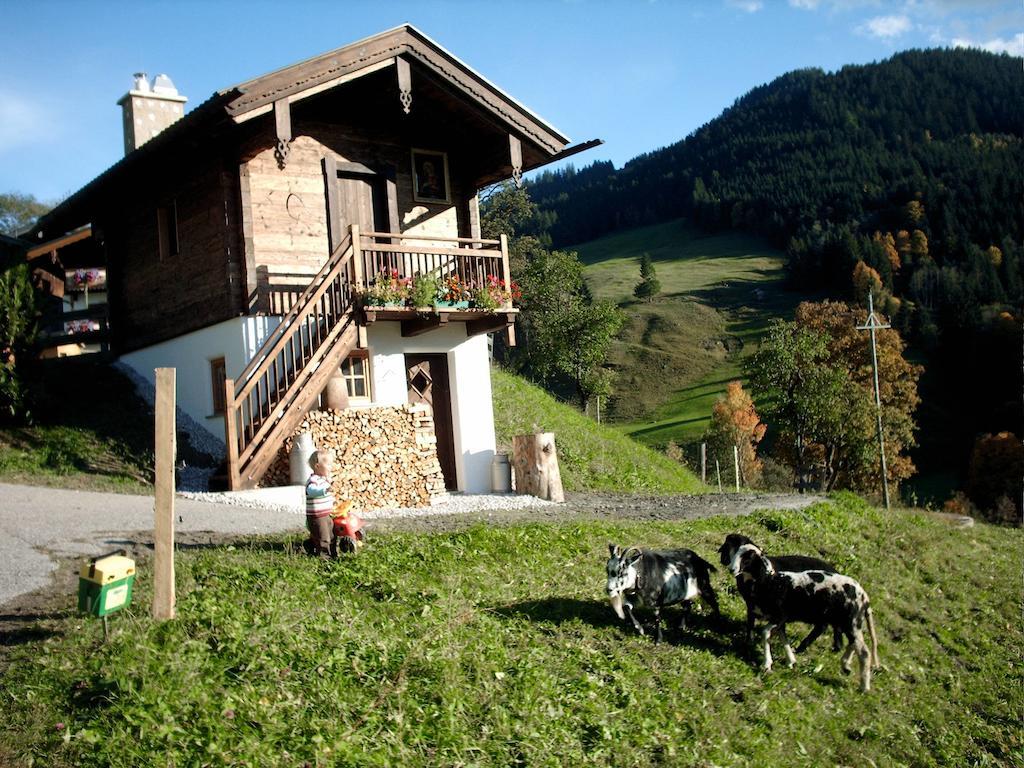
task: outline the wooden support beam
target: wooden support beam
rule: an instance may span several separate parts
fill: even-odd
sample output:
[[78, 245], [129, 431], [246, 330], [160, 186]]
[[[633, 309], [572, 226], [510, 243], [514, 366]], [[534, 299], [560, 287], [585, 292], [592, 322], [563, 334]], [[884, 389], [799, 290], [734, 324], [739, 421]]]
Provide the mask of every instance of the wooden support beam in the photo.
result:
[[413, 337], [440, 328], [447, 326], [449, 320], [448, 313], [443, 312], [438, 314], [401, 321], [401, 335], [404, 337]]
[[277, 141], [275, 149], [275, 155], [279, 166], [282, 170], [286, 165], [290, 151], [290, 144], [293, 138], [292, 131], [289, 99], [286, 97], [273, 102]]
[[522, 148], [520, 139], [509, 133], [509, 139], [510, 161], [512, 168], [512, 178], [516, 188], [520, 188], [522, 184], [523, 166]]
[[329, 252], [333, 253], [340, 244], [344, 234], [341, 230], [341, 223], [340, 216], [341, 204], [338, 185], [338, 163], [336, 157], [332, 154], [327, 154], [322, 160], [325, 188], [325, 194], [327, 202], [327, 221]]
[[493, 314], [488, 314], [480, 318], [466, 321], [466, 332], [468, 337], [474, 336], [484, 333], [488, 333], [502, 330], [509, 326], [514, 324], [517, 314], [513, 312], [497, 312]]
[[405, 114], [410, 114], [412, 99], [411, 82], [411, 73], [409, 63], [405, 58], [399, 56], [395, 59], [399, 92], [399, 99]]
[[159, 368], [155, 370], [156, 380], [155, 425], [155, 462], [154, 587], [152, 609], [152, 617], [158, 621], [173, 619], [175, 615], [174, 523], [175, 465], [176, 443], [175, 412], [175, 368]]

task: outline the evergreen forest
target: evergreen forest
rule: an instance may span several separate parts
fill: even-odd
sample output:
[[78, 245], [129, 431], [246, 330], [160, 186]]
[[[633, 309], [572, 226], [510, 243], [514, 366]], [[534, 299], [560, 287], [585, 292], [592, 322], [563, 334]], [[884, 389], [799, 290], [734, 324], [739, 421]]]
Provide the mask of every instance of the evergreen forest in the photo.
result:
[[741, 230], [762, 236], [786, 251], [788, 280], [794, 288], [825, 292], [836, 299], [864, 303], [869, 290], [883, 314], [908, 343], [908, 353], [923, 366], [916, 463], [921, 470], [953, 473], [960, 487], [968, 480], [972, 451], [985, 433], [1024, 434], [1021, 395], [1022, 307], [1024, 300], [1024, 83], [1021, 58], [964, 49], [907, 50], [879, 63], [845, 67], [831, 74], [814, 68], [791, 72], [745, 94], [719, 116], [675, 144], [636, 157], [617, 170], [609, 161], [542, 173], [529, 183], [530, 196], [540, 207], [540, 225], [556, 248], [587, 241], [613, 231], [684, 217], [709, 231]]

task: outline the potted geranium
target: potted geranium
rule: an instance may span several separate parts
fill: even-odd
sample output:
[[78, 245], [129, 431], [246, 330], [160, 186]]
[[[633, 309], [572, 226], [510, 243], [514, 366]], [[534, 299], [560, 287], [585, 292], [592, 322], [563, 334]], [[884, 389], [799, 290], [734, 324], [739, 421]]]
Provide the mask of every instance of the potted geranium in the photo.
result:
[[439, 307], [468, 308], [472, 292], [471, 286], [461, 279], [456, 273], [441, 280], [436, 294], [435, 305]]
[[367, 305], [391, 307], [405, 306], [411, 290], [412, 280], [401, 276], [396, 269], [390, 269], [382, 272], [375, 276], [364, 294], [364, 300]]
[[513, 303], [519, 301], [521, 297], [521, 291], [517, 283], [510, 281], [506, 285], [506, 281], [493, 275], [487, 275], [482, 284], [476, 287], [473, 293], [474, 306], [480, 309], [493, 310], [502, 307], [511, 307]]

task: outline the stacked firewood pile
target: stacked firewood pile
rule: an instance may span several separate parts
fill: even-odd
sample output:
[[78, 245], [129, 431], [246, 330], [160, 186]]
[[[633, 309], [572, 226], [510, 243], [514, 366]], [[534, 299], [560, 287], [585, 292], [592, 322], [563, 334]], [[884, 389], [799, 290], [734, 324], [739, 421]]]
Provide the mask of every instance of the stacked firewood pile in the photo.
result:
[[437, 456], [433, 417], [427, 406], [419, 404], [396, 407], [315, 411], [309, 413], [291, 437], [287, 438], [277, 458], [264, 477], [263, 486], [284, 485], [289, 484], [289, 456], [294, 438], [305, 432], [311, 433], [316, 450], [333, 450], [336, 459], [332, 488], [336, 500], [351, 499], [357, 509], [424, 506], [445, 493], [445, 483]]

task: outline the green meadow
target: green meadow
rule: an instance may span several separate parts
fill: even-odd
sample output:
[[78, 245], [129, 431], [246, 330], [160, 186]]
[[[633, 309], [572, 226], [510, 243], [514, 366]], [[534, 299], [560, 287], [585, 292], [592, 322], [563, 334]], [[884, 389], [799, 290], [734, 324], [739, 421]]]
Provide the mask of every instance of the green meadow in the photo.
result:
[[[1023, 696], [1019, 572], [1022, 531], [988, 526], [959, 530], [922, 513], [882, 511], [847, 493], [800, 512], [763, 511], [744, 518], [718, 517], [686, 522], [586, 522], [497, 526], [477, 523], [456, 531], [379, 534], [360, 555], [326, 563], [302, 556], [298, 535], [177, 551], [178, 616], [157, 624], [148, 615], [153, 583], [147, 567], [140, 568], [134, 605], [112, 619], [112, 637], [105, 643], [99, 621], [75, 615], [71, 596], [0, 650], [0, 765], [135, 768], [150, 766], [795, 766], [1021, 766]], [[790, 669], [780, 662], [769, 675], [760, 670], [761, 654], [743, 638], [744, 608], [721, 567], [712, 579], [723, 607], [721, 620], [701, 612], [684, 632], [672, 626], [659, 646], [616, 619], [604, 596], [607, 543], [691, 547], [708, 559], [730, 531], [743, 531], [771, 551], [820, 554], [860, 581], [872, 598], [883, 668], [864, 695], [823, 636]]]
[[[680, 219], [667, 223], [638, 228], [574, 246], [583, 262], [588, 283], [595, 296], [616, 301], [628, 317], [609, 359], [618, 373], [610, 413], [616, 428], [646, 444], [662, 448], [670, 441], [692, 447], [706, 428], [713, 405], [729, 381], [742, 378], [742, 359], [753, 350], [772, 317], [788, 317], [803, 297], [784, 288], [784, 255], [757, 238], [735, 232], [707, 234]], [[639, 257], [645, 252], [651, 255], [662, 290], [652, 303], [640, 302], [633, 297], [633, 288], [639, 280]]]

